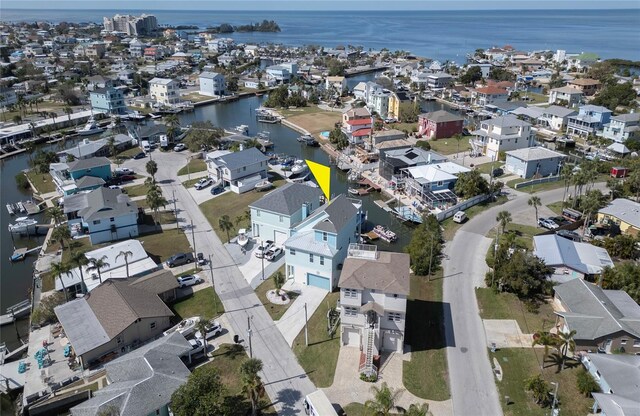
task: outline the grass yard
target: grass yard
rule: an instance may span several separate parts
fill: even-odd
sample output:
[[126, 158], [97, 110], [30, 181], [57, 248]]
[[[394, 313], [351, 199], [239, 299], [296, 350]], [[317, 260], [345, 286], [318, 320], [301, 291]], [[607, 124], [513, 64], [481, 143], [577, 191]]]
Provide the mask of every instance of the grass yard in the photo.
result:
[[411, 276], [411, 283], [410, 294], [407, 304], [407, 316], [411, 317], [406, 321], [406, 336], [405, 343], [411, 346], [411, 361], [403, 363], [403, 382], [406, 389], [415, 395], [422, 398], [439, 401], [446, 400], [450, 397], [446, 356], [442, 298], [442, 271], [438, 271], [436, 278], [428, 282], [425, 277], [417, 276]]
[[512, 319], [516, 320], [522, 332], [526, 334], [530, 334], [540, 330], [548, 330], [552, 328], [555, 322], [555, 316], [551, 304], [547, 303], [541, 303], [537, 313], [531, 312], [527, 309], [527, 306], [512, 293], [496, 293], [490, 288], [476, 288], [476, 296], [481, 318], [486, 319]]
[[303, 329], [293, 342], [293, 350], [300, 364], [316, 387], [329, 387], [333, 382], [340, 346], [340, 338], [339, 331], [331, 338], [327, 332], [327, 313], [329, 309], [335, 307], [340, 295], [339, 291], [328, 294], [313, 315], [309, 319], [308, 324], [309, 346], [305, 346], [305, 337]]
[[452, 154], [465, 151], [469, 149], [469, 142], [467, 137], [464, 137], [458, 141], [454, 138], [445, 138], [434, 140], [428, 140], [428, 142], [431, 146], [431, 149], [436, 152], [446, 155]]
[[540, 365], [543, 361], [544, 349], [522, 349], [514, 348], [512, 349], [503, 349], [489, 354], [493, 361], [494, 356], [501, 365], [503, 373], [503, 380], [496, 383], [499, 391], [500, 397], [509, 396], [510, 404], [506, 405], [504, 400], [500, 400], [505, 416], [541, 416], [549, 414], [550, 408], [543, 408], [536, 404], [524, 387], [524, 380], [541, 372], [544, 379], [548, 382], [558, 382], [558, 393], [560, 414], [569, 415], [589, 414], [593, 403], [593, 399], [587, 398], [577, 390], [576, 381], [576, 376], [581, 366], [577, 365], [571, 368], [566, 368], [561, 372], [557, 372], [557, 367], [546, 364], [544, 369], [540, 371]]
[[[191, 179], [183, 182], [182, 183], [183, 186], [188, 189], [194, 187], [194, 185], [202, 179], [202, 177], [198, 177], [198, 178]], [[201, 190], [202, 191], [210, 192], [210, 186]]]
[[[285, 305], [272, 304], [267, 298], [266, 293], [270, 290], [274, 290], [275, 286], [272, 278], [273, 274], [255, 289], [255, 291], [259, 299], [273, 320], [275, 321], [279, 320], [293, 303], [298, 294], [294, 292], [287, 292], [291, 301]], [[277, 270], [284, 275], [284, 265]]]
[[562, 211], [564, 207], [564, 203], [562, 201], [558, 201], [547, 205], [548, 208], [558, 215], [562, 215]]
[[275, 109], [278, 113], [284, 117], [290, 117], [298, 115], [311, 114], [322, 112], [326, 112], [327, 111], [322, 109], [315, 105], [310, 105], [305, 107], [291, 108], [285, 108]]
[[[507, 197], [503, 195], [496, 198], [496, 201], [490, 202], [486, 201], [482, 203], [476, 205], [465, 210], [466, 215], [470, 219], [477, 215], [483, 211], [497, 205], [502, 205], [508, 201]], [[443, 236], [446, 241], [452, 240], [454, 236], [457, 231], [463, 224], [454, 223], [452, 218], [449, 218], [444, 221], [441, 224], [444, 229]]]
[[[354, 402], [349, 404], [343, 409], [345, 415], [350, 416], [368, 416], [373, 415], [371, 411], [365, 408], [364, 404]], [[393, 413], [389, 413], [389, 416], [394, 416], [402, 414], [400, 413], [395, 413], [391, 412]]]
[[212, 287], [209, 287], [195, 292], [187, 298], [175, 302], [171, 307], [174, 312], [177, 316], [179, 320], [195, 316], [199, 316], [207, 320], [214, 318], [224, 313], [224, 308], [217, 294]]
[[336, 123], [341, 121], [341, 112], [330, 112], [321, 110], [317, 112], [304, 114], [294, 115], [286, 118], [288, 121], [306, 130], [313, 135], [324, 131], [329, 131], [333, 129]]
[[[531, 193], [547, 191], [548, 190], [563, 188], [565, 186], [565, 182], [563, 180], [559, 180], [554, 182], [550, 182], [519, 188], [518, 191]], [[523, 182], [528, 180], [520, 178], [507, 182], [507, 186], [515, 189], [515, 184]], [[610, 178], [609, 174], [599, 174], [595, 182], [606, 182], [606, 180]], [[574, 191], [572, 185], [569, 189], [568, 194], [570, 194]]]
[[[490, 175], [492, 170], [492, 164], [495, 168], [499, 167], [501, 162], [495, 163], [490, 162], [488, 163], [481, 164], [479, 165], [475, 165], [475, 169], [482, 173]], [[499, 177], [495, 179], [499, 180]]]
[[[503, 241], [508, 233], [515, 233], [516, 237], [515, 242], [517, 247], [524, 248], [528, 250], [533, 250], [533, 236], [537, 235], [546, 231], [547, 229], [536, 227], [513, 223], [509, 223], [506, 228], [506, 233], [500, 235], [500, 240]], [[486, 236], [493, 239], [496, 236], [495, 229], [492, 229]], [[489, 256], [492, 256], [492, 251], [490, 250]]]
[[136, 185], [125, 187], [123, 187], [124, 191], [126, 192], [129, 197], [134, 198], [132, 197], [145, 196], [147, 193], [148, 189], [149, 189], [147, 185], [143, 184], [138, 184], [140, 185]]
[[48, 172], [43, 174], [37, 173], [33, 170], [30, 170], [26, 172], [27, 179], [28, 178], [35, 189], [34, 190], [36, 193], [43, 194], [56, 191], [56, 187], [54, 182], [52, 178]]
[[156, 263], [161, 263], [165, 261], [171, 256], [180, 252], [191, 252], [191, 248], [187, 239], [183, 231], [179, 229], [173, 229], [169, 230], [165, 230], [159, 233], [148, 234], [139, 236], [137, 239], [142, 243], [145, 250]]
[[50, 291], [55, 289], [55, 281], [59, 277], [50, 272], [46, 272], [41, 274], [42, 284], [42, 289], [41, 287], [42, 292], [45, 292]]
[[137, 146], [135, 146], [118, 153], [113, 157], [112, 158], [113, 160], [120, 159], [130, 159], [132, 158], [143, 150]]
[[207, 165], [203, 159], [191, 159], [186, 165], [177, 172], [177, 176], [186, 175], [192, 173], [199, 172], [207, 170]]
[[406, 131], [410, 133], [415, 132], [417, 132], [418, 128], [418, 123], [416, 122], [414, 123], [400, 123], [386, 124], [385, 127], [401, 131]]

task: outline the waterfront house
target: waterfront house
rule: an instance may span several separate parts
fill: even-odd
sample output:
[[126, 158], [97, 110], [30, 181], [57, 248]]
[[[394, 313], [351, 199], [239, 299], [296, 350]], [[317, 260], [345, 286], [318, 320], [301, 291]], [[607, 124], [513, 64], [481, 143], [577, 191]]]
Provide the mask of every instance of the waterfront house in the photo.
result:
[[429, 80], [428, 77], [432, 74], [428, 71], [414, 71], [410, 78], [411, 82], [416, 84], [419, 88], [425, 88], [427, 85]]
[[435, 163], [405, 168], [402, 173], [405, 192], [408, 195], [415, 196], [419, 202], [431, 208], [442, 208], [457, 202], [457, 196], [453, 191], [459, 174], [468, 172], [471, 170], [456, 163], [448, 162]]
[[112, 175], [111, 168], [111, 161], [105, 157], [90, 157], [92, 158], [80, 159], [68, 163], [68, 172], [71, 179], [76, 180], [82, 178], [80, 177], [89, 176], [100, 177], [106, 181], [110, 179]]
[[138, 237], [138, 205], [119, 189], [114, 189], [99, 187], [87, 193], [79, 193], [65, 197], [64, 211], [69, 221], [68, 224], [73, 230], [74, 224], [78, 223], [80, 228], [78, 232], [89, 236], [91, 243], [95, 244], [127, 238]]
[[118, 115], [126, 113], [127, 106], [125, 105], [124, 96], [121, 89], [115, 88], [110, 86], [103, 88], [98, 88], [90, 92], [91, 109], [96, 112], [103, 112], [112, 115]]
[[616, 224], [622, 234], [637, 237], [640, 233], [640, 203], [624, 198], [617, 198], [609, 203], [607, 206], [599, 210], [597, 216], [598, 223]]
[[176, 277], [170, 270], [162, 268], [162, 269], [143, 275], [139, 277], [134, 277], [127, 279], [130, 285], [158, 295], [166, 304], [174, 301], [177, 299], [177, 292], [179, 287]]
[[387, 151], [411, 148], [412, 146], [411, 142], [404, 138], [400, 139], [397, 139], [380, 142], [375, 144], [374, 148], [372, 149], [374, 153], [378, 155]]
[[640, 306], [623, 290], [605, 290], [595, 284], [587, 282], [581, 279], [575, 279], [568, 282], [554, 286], [554, 301], [557, 330], [566, 333], [575, 330], [574, 340], [576, 345], [574, 350], [595, 352], [599, 351], [609, 354], [613, 352], [624, 352], [632, 354], [640, 352]]
[[290, 236], [292, 228], [310, 215], [320, 206], [323, 199], [321, 189], [302, 184], [294, 183], [288, 183], [268, 193], [255, 202], [249, 205], [251, 213], [251, 224], [252, 236], [257, 240], [273, 240], [278, 247], [282, 247], [286, 239]]
[[369, 100], [367, 104], [369, 108], [372, 112], [377, 114], [379, 117], [384, 119], [388, 117], [389, 107], [389, 99], [391, 95], [391, 91], [385, 89], [381, 89], [373, 92], [369, 95]]
[[567, 85], [580, 91], [581, 91], [584, 96], [591, 96], [595, 94], [599, 89], [601, 84], [598, 80], [587, 78], [579, 78], [572, 80], [568, 81]]
[[[96, 140], [84, 139], [75, 146], [58, 153], [64, 155], [72, 155], [76, 159], [86, 159], [109, 156], [111, 151], [108, 138], [102, 138]], [[122, 134], [116, 134], [113, 138], [116, 151], [124, 150], [132, 146], [132, 139], [130, 136]]]
[[297, 283], [315, 286], [330, 291], [334, 290], [337, 286], [341, 268], [347, 255], [347, 250], [350, 244], [358, 241], [359, 236], [360, 222], [363, 218], [361, 214], [362, 201], [348, 198], [341, 194], [319, 208], [292, 228], [291, 235], [284, 243], [287, 279], [292, 279]]
[[297, 75], [297, 63], [283, 63], [278, 65], [273, 65], [266, 68], [265, 69], [266, 74], [280, 84], [285, 83], [289, 83], [293, 77]]
[[629, 138], [635, 139], [636, 138], [640, 138], [640, 113], [631, 112], [633, 113], [623, 114], [611, 117], [610, 123], [604, 125], [603, 133], [603, 137], [623, 144]]
[[367, 83], [363, 82], [359, 82], [353, 89], [353, 94], [355, 99], [357, 100], [361, 100], [366, 101], [366, 99]]
[[341, 92], [347, 87], [346, 78], [343, 76], [328, 76], [325, 80], [325, 89], [329, 91], [329, 90], [333, 90], [339, 93], [343, 93]]
[[542, 115], [537, 118], [537, 123], [556, 131], [564, 131], [567, 125], [569, 117], [576, 115], [577, 111], [555, 105], [550, 105], [550, 106], [542, 109]]
[[385, 351], [402, 353], [404, 349], [405, 325], [407, 318], [407, 299], [410, 287], [410, 261], [409, 254], [379, 251], [375, 245], [367, 245], [351, 244], [340, 275], [339, 285], [340, 289], [340, 337], [342, 345], [358, 348], [361, 352], [359, 372], [378, 372], [374, 365], [374, 357]]
[[219, 73], [213, 72], [202, 72], [199, 76], [199, 80], [200, 88], [199, 93], [202, 95], [217, 97], [223, 96], [225, 93], [225, 79], [224, 75]]
[[459, 116], [444, 110], [439, 110], [433, 112], [420, 114], [418, 118], [418, 134], [423, 136], [428, 139], [434, 139], [449, 138], [462, 133], [464, 120], [463, 118]]
[[585, 353], [582, 356], [582, 364], [600, 387], [600, 392], [590, 393], [595, 400], [591, 413], [606, 416], [634, 416], [640, 413], [640, 400], [638, 396], [640, 389], [640, 356], [632, 355]]
[[159, 104], [171, 106], [181, 101], [179, 93], [179, 85], [177, 81], [173, 79], [163, 78], [154, 78], [149, 81], [149, 89], [150, 97]]
[[533, 143], [535, 135], [531, 129], [531, 124], [521, 120], [513, 116], [509, 115], [507, 116], [499, 116], [495, 118], [481, 121], [479, 129], [472, 132], [472, 137], [469, 141], [472, 147], [473, 152], [485, 155], [494, 160], [498, 160], [500, 152], [530, 147]]
[[604, 125], [610, 122], [612, 111], [602, 106], [589, 105], [585, 105], [580, 107], [578, 115], [572, 116], [568, 118], [567, 127], [567, 134], [575, 135], [585, 137], [590, 135], [594, 135], [599, 131], [603, 129]]
[[379, 149], [379, 172], [380, 176], [389, 181], [393, 181], [397, 183], [402, 180], [402, 170], [411, 167], [443, 162], [447, 161], [446, 157], [435, 152], [415, 147], [405, 147], [403, 146], [399, 148]]
[[481, 74], [483, 79], [488, 79], [490, 74], [491, 69], [493, 65], [489, 63], [475, 63], [471, 64], [468, 64], [467, 67], [469, 69], [473, 67], [477, 67], [480, 68]]
[[583, 94], [580, 90], [569, 86], [561, 87], [550, 89], [548, 104], [557, 104], [569, 107], [573, 107], [581, 102]]
[[160, 338], [106, 364], [105, 368], [107, 385], [93, 392], [90, 399], [79, 404], [70, 409], [71, 416], [96, 416], [108, 414], [129, 415], [158, 415], [167, 416], [171, 414], [169, 408], [172, 395], [180, 386], [186, 383], [191, 373], [180, 357], [188, 353], [193, 348], [183, 335], [176, 331], [169, 335]]
[[506, 171], [527, 179], [535, 177], [545, 177], [551, 175], [558, 175], [561, 168], [562, 164], [566, 158], [564, 154], [548, 149], [541, 147], [530, 147], [528, 148], [506, 151]]
[[[70, 195], [83, 190], [92, 189], [104, 185], [111, 176], [111, 172], [110, 161], [103, 157], [93, 157], [86, 159], [79, 159], [73, 162], [65, 163], [63, 162], [50, 164], [49, 171], [59, 194], [63, 196]], [[68, 149], [67, 153], [72, 153]]]
[[342, 113], [342, 131], [347, 137], [351, 143], [358, 144], [369, 139], [372, 133], [373, 125], [374, 121], [371, 113], [368, 108], [364, 107], [359, 108], [352, 108]]
[[437, 90], [446, 88], [450, 86], [453, 82], [453, 77], [449, 74], [442, 72], [436, 72], [438, 73], [428, 74], [427, 79], [426, 87], [433, 90]]
[[170, 320], [174, 315], [171, 311], [156, 294], [134, 287], [125, 281], [107, 280], [83, 297], [66, 303], [55, 308], [55, 313], [71, 345], [83, 368], [87, 369], [99, 365], [105, 361], [122, 355], [162, 335], [163, 331], [170, 327]]
[[503, 88], [496, 87], [490, 86], [485, 87], [477, 88], [471, 91], [471, 98], [472, 104], [476, 106], [483, 107], [490, 104], [507, 101], [509, 95], [507, 90]]
[[238, 152], [216, 151], [207, 154], [205, 160], [210, 177], [216, 182], [222, 182], [222, 186], [229, 186], [232, 191], [238, 194], [253, 190], [256, 184], [267, 177], [268, 159], [262, 152], [255, 148], [249, 148]]
[[562, 282], [570, 280], [577, 280], [586, 279], [593, 280], [602, 274], [604, 267], [614, 267], [614, 264], [609, 255], [606, 249], [583, 242], [578, 242], [567, 239], [554, 234], [538, 235], [533, 237], [534, 249], [534, 255], [541, 259], [548, 266], [555, 269], [552, 277], [554, 281]]
[[402, 116], [402, 109], [401, 104], [406, 103], [411, 103], [412, 101], [408, 94], [402, 90], [397, 92], [390, 92], [389, 98], [387, 118], [395, 119], [396, 120], [400, 120]]
[[[371, 143], [372, 147], [375, 147], [384, 142], [405, 139], [407, 134], [399, 130], [393, 129], [388, 130], [382, 130], [377, 132], [373, 135]], [[371, 150], [370, 148], [365, 150]]]

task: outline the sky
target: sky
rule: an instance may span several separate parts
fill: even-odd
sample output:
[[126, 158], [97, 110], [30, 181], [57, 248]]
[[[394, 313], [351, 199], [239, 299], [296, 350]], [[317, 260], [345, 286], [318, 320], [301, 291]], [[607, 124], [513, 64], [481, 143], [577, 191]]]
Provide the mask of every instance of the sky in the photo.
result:
[[346, 10], [358, 10], [362, 8], [369, 10], [451, 10], [510, 9], [640, 9], [640, 0], [497, 0], [409, 0], [389, 1], [367, 0], [352, 0], [348, 2], [331, 0], [239, 0], [229, 1], [207, 0], [55, 0], [0, 0], [0, 20], [2, 9], [46, 9], [143, 10]]

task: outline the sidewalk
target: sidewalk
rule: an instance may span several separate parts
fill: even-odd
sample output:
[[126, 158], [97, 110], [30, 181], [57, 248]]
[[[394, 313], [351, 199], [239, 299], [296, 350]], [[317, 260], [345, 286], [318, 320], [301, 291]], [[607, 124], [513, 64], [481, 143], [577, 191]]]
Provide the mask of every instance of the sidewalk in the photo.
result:
[[280, 320], [276, 321], [276, 325], [278, 329], [282, 334], [289, 345], [292, 346], [295, 339], [300, 332], [304, 328], [305, 322], [304, 306], [307, 305], [307, 318], [310, 318], [326, 296], [328, 292], [326, 290], [316, 287], [293, 282], [293, 280], [288, 280], [282, 288], [286, 291], [300, 293], [293, 303], [287, 310]]

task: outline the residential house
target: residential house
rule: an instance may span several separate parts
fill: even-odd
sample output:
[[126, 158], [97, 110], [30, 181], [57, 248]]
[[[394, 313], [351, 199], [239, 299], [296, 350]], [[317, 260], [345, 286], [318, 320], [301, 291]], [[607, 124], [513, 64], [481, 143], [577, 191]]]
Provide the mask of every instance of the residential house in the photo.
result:
[[481, 121], [479, 129], [471, 133], [472, 137], [469, 141], [472, 147], [473, 152], [482, 154], [487, 156], [494, 160], [498, 160], [500, 152], [524, 148], [531, 147], [534, 141], [535, 135], [531, 129], [531, 124], [510, 115], [508, 116], [501, 116], [491, 119]]
[[443, 208], [449, 205], [455, 205], [458, 199], [453, 190], [459, 174], [468, 172], [471, 170], [456, 163], [448, 162], [442, 162], [410, 167], [403, 169], [403, 180], [405, 192], [408, 195], [415, 196], [420, 203], [432, 208]]
[[387, 130], [382, 130], [375, 133], [372, 137], [371, 145], [374, 147], [384, 142], [405, 139], [406, 135], [405, 133], [399, 130], [393, 129]]
[[374, 120], [371, 113], [368, 108], [364, 107], [359, 108], [352, 108], [342, 113], [342, 131], [348, 138], [350, 142], [355, 144], [364, 142], [363, 140], [369, 139], [372, 133]]
[[90, 157], [92, 158], [80, 159], [68, 163], [68, 172], [70, 179], [77, 180], [85, 176], [92, 176], [101, 178], [106, 181], [112, 177], [111, 166], [111, 161], [105, 157]]
[[206, 159], [209, 175], [215, 182], [221, 181], [224, 186], [230, 186], [231, 190], [236, 193], [243, 193], [254, 189], [256, 183], [267, 178], [268, 158], [256, 148], [249, 148], [238, 152], [216, 151], [207, 154]]
[[349, 244], [358, 241], [360, 224], [363, 219], [361, 201], [347, 198], [344, 194], [340, 194], [329, 202], [323, 205], [310, 215], [292, 228], [291, 235], [284, 243], [286, 268], [286, 277], [298, 283], [314, 286], [330, 291], [334, 290], [337, 286], [341, 268], [347, 255]]
[[598, 131], [602, 130], [604, 126], [610, 122], [612, 111], [602, 106], [588, 105], [580, 107], [578, 115], [572, 116], [568, 118], [567, 127], [567, 134], [569, 134], [586, 137], [590, 135], [595, 135]]
[[334, 90], [340, 93], [345, 89], [347, 85], [345, 76], [328, 76], [325, 80], [325, 86], [326, 90]]
[[384, 119], [388, 117], [389, 107], [389, 100], [391, 95], [391, 91], [384, 89], [380, 89], [375, 91], [369, 95], [369, 100], [367, 104], [370, 110], [378, 115], [379, 117]]
[[593, 352], [599, 351], [609, 354], [613, 352], [624, 352], [633, 354], [640, 352], [640, 306], [623, 290], [605, 290], [598, 286], [580, 279], [575, 279], [565, 283], [554, 286], [554, 302], [556, 318], [556, 328], [560, 331], [566, 333], [575, 330], [576, 332], [573, 338], [575, 342], [575, 350]]
[[291, 79], [297, 75], [297, 69], [298, 67], [296, 63], [281, 63], [283, 64], [268, 66], [270, 67], [265, 68], [265, 72], [279, 83], [289, 83]]
[[7, 107], [12, 105], [16, 103], [17, 101], [17, 96], [13, 88], [0, 87], [0, 107]]
[[[73, 155], [75, 159], [86, 159], [98, 157], [104, 157], [109, 156], [111, 151], [108, 138], [103, 138], [95, 140], [84, 139], [74, 147], [71, 147], [59, 153], [65, 155]], [[132, 139], [130, 136], [123, 134], [116, 134], [113, 138], [113, 143], [115, 147], [116, 151], [124, 150], [132, 146]]]
[[551, 175], [558, 175], [562, 165], [566, 157], [564, 154], [542, 147], [530, 147], [528, 148], [506, 151], [506, 170], [523, 178], [528, 179], [534, 177], [545, 177]]
[[597, 216], [597, 221], [600, 223], [616, 224], [622, 234], [628, 235], [636, 237], [640, 234], [640, 203], [624, 198], [617, 198], [609, 203], [607, 206], [599, 210]]
[[217, 97], [225, 95], [225, 78], [222, 74], [214, 72], [202, 72], [199, 76], [200, 89], [199, 92], [202, 95]]
[[481, 63], [477, 63], [475, 64], [468, 64], [467, 67], [469, 69], [473, 67], [479, 67], [482, 75], [483, 80], [484, 79], [488, 79], [490, 74], [491, 69], [493, 65], [489, 63], [485, 63], [479, 64]]
[[401, 104], [406, 103], [412, 103], [411, 99], [407, 93], [403, 91], [399, 91], [395, 92], [391, 92], [389, 97], [388, 110], [387, 118], [391, 118], [396, 120], [400, 120], [402, 116], [402, 109]]
[[380, 251], [373, 245], [351, 244], [340, 275], [339, 285], [340, 289], [340, 337], [342, 345], [358, 348], [361, 352], [360, 356], [359, 373], [377, 374], [376, 359], [383, 351], [404, 352], [405, 326], [407, 318], [407, 298], [410, 292], [410, 261], [409, 254]]
[[251, 212], [251, 224], [252, 236], [258, 240], [273, 240], [278, 247], [283, 246], [286, 239], [290, 237], [292, 228], [313, 213], [321, 204], [324, 198], [320, 189], [302, 184], [294, 183], [288, 183], [264, 195], [257, 201], [249, 205]]
[[165, 53], [164, 47], [160, 45], [155, 45], [144, 48], [143, 54], [146, 59], [156, 60], [161, 59], [164, 55], [164, 51]]
[[420, 88], [425, 89], [429, 81], [429, 75], [431, 75], [431, 73], [427, 71], [419, 71], [413, 73], [410, 78], [411, 82], [414, 83]]
[[565, 87], [554, 88], [550, 90], [548, 104], [558, 104], [563, 105], [569, 107], [573, 107], [581, 102], [583, 95], [581, 91], [575, 88], [567, 86], [563, 86]]
[[577, 89], [582, 92], [584, 96], [591, 96], [595, 94], [598, 90], [602, 84], [598, 80], [587, 78], [579, 78], [572, 80], [568, 81], [567, 86]]
[[510, 111], [509, 114], [517, 117], [522, 120], [526, 121], [532, 124], [538, 124], [539, 120], [544, 114], [544, 109], [540, 107], [534, 106], [529, 107], [527, 106], [521, 106], [517, 108]]
[[353, 89], [353, 94], [356, 100], [361, 100], [366, 101], [366, 99], [367, 83], [363, 82], [359, 82]]
[[427, 75], [427, 80], [426, 87], [433, 90], [442, 89], [449, 87], [453, 82], [453, 77], [449, 74], [442, 72], [438, 72], [431, 74]]
[[562, 282], [575, 279], [584, 279], [593, 280], [603, 273], [604, 267], [614, 267], [614, 264], [609, 255], [606, 249], [583, 242], [576, 242], [559, 236], [554, 234], [538, 235], [533, 237], [534, 249], [534, 254], [539, 258], [544, 261], [546, 265], [554, 269], [552, 280]]
[[631, 112], [633, 113], [623, 114], [611, 117], [610, 123], [604, 125], [603, 133], [603, 137], [623, 144], [628, 138], [640, 138], [640, 113]]
[[402, 148], [382, 149], [379, 150], [379, 170], [380, 176], [389, 181], [394, 181], [397, 183], [401, 180], [402, 174], [402, 170], [410, 167], [430, 164], [435, 163], [444, 162], [448, 159], [444, 156], [434, 152], [415, 147], [400, 147]]
[[162, 335], [164, 330], [170, 328], [170, 319], [175, 315], [156, 294], [131, 286], [125, 281], [109, 280], [104, 282], [82, 298], [68, 302], [55, 308], [55, 313], [76, 355], [85, 369], [96, 366], [109, 357], [123, 355], [146, 342]]
[[103, 42], [93, 42], [85, 48], [85, 56], [96, 59], [101, 59], [105, 56], [106, 50], [106, 44]]
[[543, 113], [537, 120], [540, 125], [544, 126], [556, 131], [564, 131], [567, 125], [569, 117], [576, 115], [577, 113], [575, 110], [569, 109], [565, 107], [561, 107], [556, 105], [549, 105], [551, 106], [542, 109]]
[[504, 102], [508, 100], [509, 95], [507, 90], [503, 88], [489, 86], [473, 89], [471, 99], [473, 105], [483, 107], [489, 104], [493, 104], [499, 102]]
[[145, 49], [147, 45], [137, 39], [133, 39], [129, 44], [129, 49], [128, 47], [129, 53], [130, 55], [135, 58], [139, 58], [143, 56], [144, 52], [144, 48]]
[[122, 91], [122, 90], [111, 87], [105, 88], [98, 88], [90, 92], [91, 109], [96, 112], [103, 112], [112, 115], [117, 115], [124, 114], [127, 109]]
[[464, 122], [464, 118], [444, 110], [440, 110], [428, 113], [420, 114], [418, 118], [418, 134], [423, 136], [428, 139], [434, 139], [449, 138], [462, 133]]
[[640, 356], [615, 354], [616, 355], [585, 353], [582, 357], [582, 364], [600, 387], [600, 392], [590, 393], [595, 400], [591, 413], [606, 416], [633, 416], [640, 413], [640, 399], [637, 394], [640, 389]]
[[408, 139], [397, 139], [380, 142], [376, 143], [373, 149], [373, 153], [379, 155], [382, 153], [393, 150], [402, 149], [407, 149], [412, 147], [412, 143], [407, 140]]
[[122, 190], [99, 187], [87, 193], [81, 193], [69, 196], [65, 198], [64, 212], [68, 215], [70, 228], [77, 223], [83, 233], [88, 235], [92, 244], [98, 244], [104, 242], [136, 237], [138, 236], [138, 206]]
[[145, 275], [128, 279], [130, 285], [135, 287], [158, 295], [163, 302], [170, 303], [177, 299], [177, 290], [179, 287], [176, 277], [170, 270], [165, 269], [161, 269]]
[[191, 373], [180, 358], [191, 350], [191, 344], [177, 331], [167, 336], [162, 337], [106, 364], [105, 365], [107, 385], [91, 394], [91, 398], [69, 409], [72, 416], [96, 416], [108, 414], [131, 415], [156, 415], [167, 416], [171, 414], [169, 407], [173, 393], [181, 386], [186, 383]]
[[181, 101], [179, 93], [179, 85], [177, 81], [173, 79], [161, 78], [154, 78], [149, 81], [149, 89], [151, 98], [154, 99], [157, 103], [167, 105], [172, 105]]

